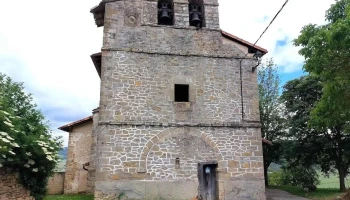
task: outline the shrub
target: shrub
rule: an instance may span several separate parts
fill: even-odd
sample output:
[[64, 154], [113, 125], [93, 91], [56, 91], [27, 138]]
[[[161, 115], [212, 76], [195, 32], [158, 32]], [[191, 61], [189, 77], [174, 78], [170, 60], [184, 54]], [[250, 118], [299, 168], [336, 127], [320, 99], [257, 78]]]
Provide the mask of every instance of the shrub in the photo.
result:
[[275, 171], [268, 174], [269, 184], [269, 185], [274, 186], [279, 186], [284, 185], [284, 183], [282, 179], [282, 171]]
[[308, 168], [306, 168], [301, 166], [297, 166], [295, 167], [282, 167], [282, 170], [270, 173], [269, 174], [268, 179], [269, 177], [269, 184], [272, 186], [281, 186], [283, 185], [298, 186], [309, 189], [307, 190], [309, 191], [314, 191], [318, 188], [315, 186], [319, 184], [319, 183], [317, 171], [313, 168], [312, 167]]
[[48, 179], [56, 165], [59, 159], [58, 152], [61, 148], [62, 144], [59, 138], [52, 138], [50, 131], [44, 120], [44, 116], [37, 109], [30, 94], [25, 94], [23, 84], [13, 82], [11, 79], [0, 73], [0, 167], [13, 169], [19, 171], [20, 176], [20, 180], [23, 186], [30, 190], [33, 197], [38, 200], [42, 199], [46, 192], [46, 186]]

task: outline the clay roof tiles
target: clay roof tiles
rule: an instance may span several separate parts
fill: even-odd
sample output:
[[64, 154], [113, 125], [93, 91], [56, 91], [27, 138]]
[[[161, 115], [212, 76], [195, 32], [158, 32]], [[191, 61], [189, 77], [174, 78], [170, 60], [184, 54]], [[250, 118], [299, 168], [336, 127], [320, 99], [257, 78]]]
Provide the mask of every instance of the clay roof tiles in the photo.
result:
[[84, 118], [74, 122], [68, 124], [60, 127], [58, 129], [63, 131], [70, 132], [73, 127], [83, 124], [87, 122], [89, 122], [93, 120], [93, 117], [91, 116]]

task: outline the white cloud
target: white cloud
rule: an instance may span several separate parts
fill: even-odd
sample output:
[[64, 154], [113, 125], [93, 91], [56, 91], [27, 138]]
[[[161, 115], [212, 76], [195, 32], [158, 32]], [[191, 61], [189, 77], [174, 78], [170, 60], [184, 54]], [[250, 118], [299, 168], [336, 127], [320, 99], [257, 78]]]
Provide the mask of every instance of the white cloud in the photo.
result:
[[[269, 54], [265, 57], [274, 57], [276, 64], [283, 67], [284, 72], [288, 73], [301, 70], [301, 65], [304, 61], [303, 57], [298, 55], [298, 48], [293, 46], [292, 41], [294, 39], [298, 36], [302, 27], [310, 23], [320, 24], [324, 22], [324, 18], [325, 12], [334, 1], [335, 0], [290, 0], [271, 26], [262, 38], [257, 45], [261, 46], [269, 50]], [[264, 1], [254, 0], [219, 0], [220, 6], [220, 21], [222, 29], [244, 39], [254, 43], [258, 38], [262, 32], [267, 26], [286, 0], [268, 0]], [[281, 48], [276, 47], [276, 40], [286, 40], [287, 44]]]
[[[57, 1], [37, 0], [18, 0], [16, 1], [0, 1], [0, 72], [6, 73], [16, 81], [24, 82], [27, 91], [33, 93], [35, 102], [51, 122], [51, 126], [55, 133], [63, 135], [67, 142], [68, 134], [56, 131], [57, 127], [90, 115], [92, 109], [98, 107], [99, 97], [99, 79], [89, 55], [100, 51], [102, 43], [102, 29], [95, 26], [92, 14], [89, 12], [92, 7], [98, 4], [101, 0], [61, 0]], [[266, 57], [273, 57], [277, 64], [284, 67], [284, 72], [292, 72], [300, 69], [300, 64], [304, 59], [297, 54], [297, 48], [293, 47], [291, 41], [298, 36], [301, 27], [309, 23], [322, 23], [324, 19], [324, 12], [334, 0], [291, 0], [261, 40], [258, 45], [268, 49], [270, 53]], [[284, 0], [219, 0], [220, 10], [221, 28], [226, 31], [253, 43], [259, 36], [284, 2]], [[286, 46], [276, 48], [276, 40], [287, 40]]]

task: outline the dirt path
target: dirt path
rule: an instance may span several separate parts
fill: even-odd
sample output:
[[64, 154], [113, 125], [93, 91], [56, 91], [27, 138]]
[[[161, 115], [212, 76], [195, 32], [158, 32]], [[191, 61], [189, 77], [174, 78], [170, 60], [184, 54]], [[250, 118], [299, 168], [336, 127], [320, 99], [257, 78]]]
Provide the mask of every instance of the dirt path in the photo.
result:
[[267, 200], [309, 200], [306, 198], [300, 197], [281, 190], [275, 189], [266, 189], [266, 194]]

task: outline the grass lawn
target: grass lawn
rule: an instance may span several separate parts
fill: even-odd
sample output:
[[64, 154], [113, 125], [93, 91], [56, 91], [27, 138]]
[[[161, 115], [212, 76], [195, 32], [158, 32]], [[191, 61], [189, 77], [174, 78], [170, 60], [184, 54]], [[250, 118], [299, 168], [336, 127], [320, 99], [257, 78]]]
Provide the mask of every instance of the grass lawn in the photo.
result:
[[318, 188], [315, 192], [305, 193], [301, 187], [291, 186], [271, 186], [268, 188], [278, 189], [283, 190], [295, 195], [304, 197], [316, 200], [323, 200], [334, 199], [335, 197], [344, 195], [346, 193], [340, 193], [338, 188]]
[[[337, 175], [330, 175], [329, 178], [325, 177], [320, 173], [319, 174], [320, 185], [316, 186], [319, 188], [339, 188], [339, 180]], [[345, 182], [347, 188], [350, 188], [350, 179], [346, 179]]]
[[94, 199], [93, 195], [49, 195], [45, 197], [44, 200], [92, 200]]

